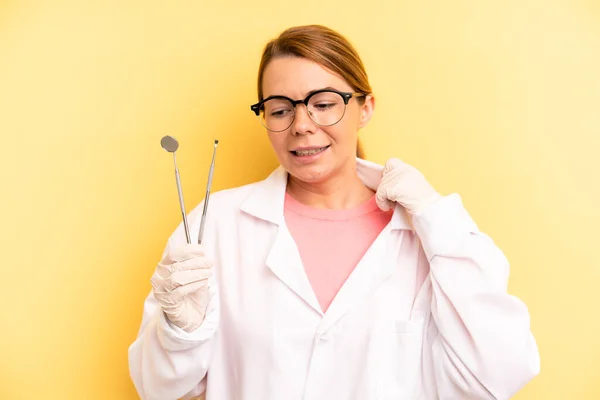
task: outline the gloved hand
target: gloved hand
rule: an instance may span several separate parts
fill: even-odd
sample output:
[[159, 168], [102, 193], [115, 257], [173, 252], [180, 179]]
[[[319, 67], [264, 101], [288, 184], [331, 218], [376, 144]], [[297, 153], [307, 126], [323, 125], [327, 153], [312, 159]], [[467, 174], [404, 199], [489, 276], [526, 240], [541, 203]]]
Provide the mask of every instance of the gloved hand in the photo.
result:
[[208, 290], [208, 279], [212, 274], [213, 263], [204, 254], [202, 246], [197, 244], [188, 244], [182, 247], [170, 249], [158, 265], [151, 279], [154, 295], [170, 322], [189, 333], [198, 328], [203, 322], [209, 299]]
[[441, 196], [429, 183], [420, 171], [398, 159], [392, 158], [386, 162], [382, 179], [377, 189], [376, 196], [376, 200], [378, 205], [382, 210], [386, 211], [393, 207], [395, 202], [403, 206], [409, 213], [413, 214], [418, 212], [428, 205], [435, 203]]

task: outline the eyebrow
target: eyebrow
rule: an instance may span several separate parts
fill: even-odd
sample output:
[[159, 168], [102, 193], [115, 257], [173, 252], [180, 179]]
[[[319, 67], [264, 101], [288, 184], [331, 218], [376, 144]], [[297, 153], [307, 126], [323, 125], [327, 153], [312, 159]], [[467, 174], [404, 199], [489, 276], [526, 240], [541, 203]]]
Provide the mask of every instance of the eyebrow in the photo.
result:
[[313, 93], [322, 90], [331, 90], [342, 91], [340, 90], [330, 86], [329, 86], [322, 88], [318, 89], [314, 89], [308, 92], [305, 97], [308, 96]]
[[[325, 87], [311, 90], [305, 94], [304, 98], [305, 98], [311, 95], [312, 93], [323, 90], [330, 90], [343, 91], [330, 86]], [[267, 100], [267, 99], [280, 97], [291, 98], [289, 97], [284, 95], [278, 94], [280, 95], [271, 95], [267, 97], [264, 98], [263, 101]]]

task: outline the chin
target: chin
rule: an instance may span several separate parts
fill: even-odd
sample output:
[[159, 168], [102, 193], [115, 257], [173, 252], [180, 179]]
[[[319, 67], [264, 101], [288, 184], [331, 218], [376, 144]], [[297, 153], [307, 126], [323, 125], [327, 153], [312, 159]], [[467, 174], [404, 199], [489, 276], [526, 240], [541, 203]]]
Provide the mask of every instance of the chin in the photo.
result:
[[304, 166], [290, 165], [290, 167], [286, 169], [290, 175], [299, 180], [303, 182], [310, 183], [321, 183], [329, 178], [333, 169], [331, 166], [325, 165], [319, 165], [317, 164], [313, 165], [309, 164]]

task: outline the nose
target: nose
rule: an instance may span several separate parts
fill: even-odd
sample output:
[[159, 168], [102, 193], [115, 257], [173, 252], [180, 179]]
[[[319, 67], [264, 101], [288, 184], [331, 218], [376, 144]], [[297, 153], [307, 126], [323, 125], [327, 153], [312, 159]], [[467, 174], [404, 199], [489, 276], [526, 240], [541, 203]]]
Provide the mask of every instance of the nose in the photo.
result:
[[307, 107], [303, 104], [296, 105], [294, 120], [291, 127], [293, 135], [305, 135], [314, 133], [316, 131], [316, 127], [309, 115]]

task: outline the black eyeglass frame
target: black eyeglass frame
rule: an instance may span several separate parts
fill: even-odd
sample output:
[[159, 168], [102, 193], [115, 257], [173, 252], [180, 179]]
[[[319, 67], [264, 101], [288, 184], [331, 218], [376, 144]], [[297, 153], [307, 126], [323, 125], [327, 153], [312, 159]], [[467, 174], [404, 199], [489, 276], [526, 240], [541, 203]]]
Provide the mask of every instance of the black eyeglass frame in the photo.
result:
[[[250, 106], [250, 109], [259, 117], [261, 109], [266, 101], [273, 99], [283, 99], [289, 101], [292, 105], [294, 109], [294, 117], [292, 120], [292, 124], [296, 114], [295, 109], [298, 104], [303, 104], [307, 107], [310, 100], [315, 95], [326, 92], [335, 93], [341, 96], [346, 107], [351, 98], [366, 97], [367, 94], [355, 92], [344, 92], [333, 89], [320, 89], [309, 94], [305, 99], [295, 100], [285, 96], [278, 95], [270, 96], [263, 100]], [[344, 112], [339, 120], [332, 124], [328, 125], [322, 125], [313, 120], [317, 125], [324, 126], [331, 126], [337, 124], [342, 119], [345, 114], [345, 109]], [[289, 128], [289, 126], [282, 130], [273, 132], [279, 132]]]

